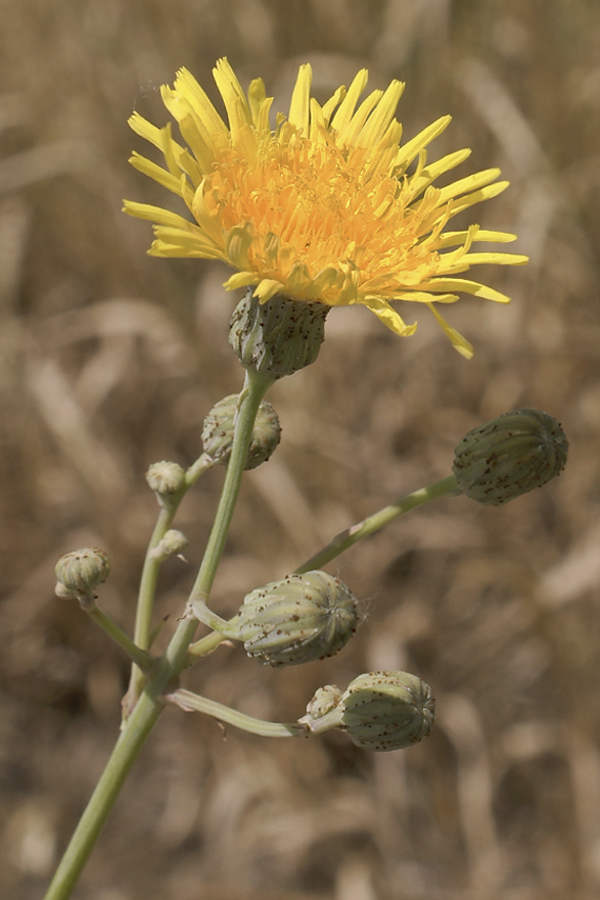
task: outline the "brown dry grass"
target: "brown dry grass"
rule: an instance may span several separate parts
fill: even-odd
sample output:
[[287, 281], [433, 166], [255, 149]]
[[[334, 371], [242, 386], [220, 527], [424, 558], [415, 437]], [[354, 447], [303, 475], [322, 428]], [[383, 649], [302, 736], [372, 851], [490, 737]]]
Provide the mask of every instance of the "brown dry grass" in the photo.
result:
[[[308, 742], [275, 743], [220, 729], [213, 721], [168, 711], [145, 750], [74, 896], [82, 900], [294, 900], [311, 896], [337, 900], [591, 900], [600, 896], [600, 703], [598, 690], [600, 630], [600, 315], [600, 11], [596, 0], [286, 0], [77, 0], [4, 0], [0, 37], [0, 343], [2, 578], [0, 685], [0, 895], [17, 900], [37, 900], [115, 739], [127, 665], [77, 608], [52, 598], [54, 559], [66, 550], [92, 542], [108, 549], [114, 573], [102, 592], [103, 605], [127, 627], [132, 623], [136, 581], [156, 507], [142, 476], [151, 461], [170, 457], [188, 465], [198, 454], [202, 418], [214, 401], [238, 388], [241, 374], [226, 344], [226, 324], [234, 299], [223, 294], [220, 266], [145, 257], [149, 228], [120, 214], [121, 197], [165, 199], [125, 164], [129, 150], [139, 144], [125, 124], [132, 107], [164, 122], [155, 88], [185, 64], [207, 85], [215, 58], [227, 54], [244, 82], [261, 73], [283, 109], [299, 62], [313, 62], [317, 90], [327, 92], [366, 63], [376, 86], [400, 76], [408, 85], [400, 110], [407, 136], [447, 111], [455, 117], [435, 152], [472, 146], [474, 166], [500, 165], [513, 188], [483, 211], [485, 225], [516, 230], [530, 266], [491, 277], [515, 299], [508, 309], [465, 300], [449, 312], [478, 351], [470, 364], [454, 353], [432, 322], [422, 321], [414, 339], [397, 340], [359, 309], [330, 315], [328, 337], [318, 363], [273, 390], [285, 437], [271, 464], [248, 475], [215, 596], [221, 611], [232, 610], [246, 591], [289, 570], [343, 527], [405, 492], [446, 474], [454, 445], [468, 428], [516, 405], [541, 407], [560, 418], [572, 442], [570, 465], [558, 482], [505, 508], [487, 510], [460, 498], [421, 510], [349, 553], [333, 568], [368, 602], [366, 619], [351, 647], [334, 661], [281, 672], [266, 671], [226, 648], [190, 674], [189, 686], [259, 716], [293, 720], [321, 682], [345, 683], [362, 669], [406, 667], [430, 681], [438, 698], [439, 722], [428, 741], [405, 753], [369, 755], [338, 735]], [[215, 471], [187, 498], [179, 522], [190, 538], [189, 562], [197, 564], [223, 476]], [[176, 617], [194, 570], [172, 560], [164, 569], [158, 613]]]

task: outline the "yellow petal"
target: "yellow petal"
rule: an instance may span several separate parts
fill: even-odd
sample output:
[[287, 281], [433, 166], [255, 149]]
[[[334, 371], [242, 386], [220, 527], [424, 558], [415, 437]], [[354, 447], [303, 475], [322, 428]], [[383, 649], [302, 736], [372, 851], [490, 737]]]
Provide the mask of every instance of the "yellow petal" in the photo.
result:
[[309, 127], [309, 110], [310, 90], [312, 79], [312, 68], [308, 63], [300, 66], [296, 82], [293, 91], [290, 106], [288, 121], [297, 128], [302, 130], [304, 135], [307, 136]]
[[390, 304], [378, 298], [370, 298], [364, 302], [372, 312], [391, 330], [400, 336], [411, 336], [416, 330], [418, 324], [407, 325], [402, 318]]
[[438, 322], [456, 350], [464, 357], [468, 359], [472, 358], [474, 352], [473, 347], [469, 342], [440, 315], [433, 304], [429, 304], [430, 308]]
[[502, 303], [506, 303], [510, 302], [510, 298], [504, 294], [488, 286], [484, 285], [468, 280], [453, 278], [446, 279], [438, 278], [429, 280], [424, 286], [429, 290], [435, 293], [438, 291], [458, 291], [471, 294], [478, 297], [491, 300]]
[[364, 89], [367, 83], [368, 77], [368, 71], [365, 69], [361, 69], [354, 78], [342, 101], [331, 120], [331, 127], [337, 130], [341, 138], [344, 139], [344, 133], [350, 122], [354, 114], [358, 100]]

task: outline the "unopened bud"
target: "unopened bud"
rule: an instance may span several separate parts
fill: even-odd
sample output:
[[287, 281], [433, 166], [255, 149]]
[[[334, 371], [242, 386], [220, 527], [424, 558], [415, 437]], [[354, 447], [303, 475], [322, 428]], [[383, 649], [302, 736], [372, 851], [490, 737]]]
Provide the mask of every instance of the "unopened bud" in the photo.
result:
[[356, 629], [358, 620], [357, 601], [347, 586], [338, 579], [319, 570], [301, 575], [291, 575], [280, 581], [271, 583], [248, 594], [238, 614], [239, 635], [248, 654], [265, 664], [276, 666], [300, 664], [332, 656], [343, 648]]
[[245, 296], [233, 312], [230, 324], [229, 342], [244, 367], [262, 374], [270, 374], [277, 378], [289, 375], [313, 363], [318, 356], [324, 337], [324, 324], [329, 307], [316, 301], [311, 302], [293, 300], [278, 294], [262, 304], [253, 294], [254, 288], [249, 288]]
[[343, 694], [340, 688], [336, 685], [326, 685], [317, 689], [316, 693], [306, 707], [307, 713], [306, 719], [311, 721], [321, 719], [340, 706]]
[[185, 471], [178, 463], [165, 461], [155, 463], [150, 466], [146, 474], [146, 479], [149, 486], [156, 494], [160, 501], [167, 499], [178, 492], [185, 485]]
[[[202, 433], [202, 440], [205, 453], [214, 461], [226, 465], [231, 454], [239, 395], [235, 394], [226, 397], [217, 403], [205, 418]], [[281, 429], [278, 417], [272, 405], [266, 401], [261, 401], [253, 428], [245, 469], [253, 469], [269, 459], [279, 443], [281, 436]]]
[[568, 450], [568, 441], [559, 423], [547, 414], [535, 409], [523, 409], [504, 414], [489, 422], [469, 432], [456, 448], [453, 469], [459, 487], [468, 497], [484, 504], [499, 505], [545, 484], [560, 473], [565, 466]]
[[170, 555], [181, 554], [188, 544], [188, 540], [181, 531], [174, 529], [169, 529], [161, 540], [151, 552], [151, 556], [162, 562], [167, 559]]
[[63, 555], [56, 564], [55, 571], [57, 580], [63, 588], [58, 590], [57, 594], [62, 597], [75, 596], [84, 596], [89, 597], [97, 586], [106, 580], [110, 571], [110, 564], [107, 554], [99, 548], [83, 548]]
[[418, 742], [429, 734], [433, 725], [435, 710], [435, 704], [430, 687], [416, 676], [401, 671], [385, 671], [365, 674], [353, 680], [342, 696], [342, 707], [341, 723], [355, 745], [376, 751], [387, 751], [403, 749]]

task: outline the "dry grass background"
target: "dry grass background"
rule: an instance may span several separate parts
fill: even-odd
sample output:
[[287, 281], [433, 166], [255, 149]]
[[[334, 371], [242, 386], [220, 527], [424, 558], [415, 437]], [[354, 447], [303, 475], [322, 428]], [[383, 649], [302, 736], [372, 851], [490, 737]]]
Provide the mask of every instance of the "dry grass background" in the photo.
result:
[[[121, 215], [121, 197], [163, 202], [166, 197], [125, 163], [132, 147], [146, 150], [125, 124], [133, 106], [160, 124], [167, 120], [155, 89], [186, 64], [212, 92], [211, 66], [226, 53], [245, 83], [260, 74], [285, 110], [298, 64], [310, 60], [321, 97], [367, 64], [375, 87], [397, 76], [408, 83], [399, 113], [408, 136], [447, 111], [455, 120], [433, 149], [436, 155], [467, 145], [475, 150], [464, 171], [499, 164], [513, 187], [481, 210], [481, 225], [517, 231], [530, 266], [486, 276], [515, 299], [508, 309], [466, 299], [450, 310], [451, 321], [477, 345], [474, 361], [464, 361], [424, 316], [413, 339], [396, 339], [361, 309], [335, 311], [319, 362], [273, 389], [285, 436], [271, 464], [248, 475], [214, 597], [220, 611], [232, 611], [248, 589], [286, 573], [345, 526], [408, 491], [447, 474], [453, 447], [469, 428], [514, 406], [538, 406], [560, 418], [571, 440], [571, 462], [559, 481], [502, 509], [484, 509], [461, 498], [415, 512], [330, 566], [365, 600], [366, 619], [352, 645], [335, 660], [286, 671], [265, 671], [233, 649], [222, 649], [189, 675], [188, 686], [258, 716], [295, 720], [316, 687], [330, 680], [344, 685], [363, 669], [406, 667], [431, 682], [438, 700], [438, 724], [429, 740], [405, 753], [371, 755], [337, 734], [308, 742], [271, 742], [229, 730], [225, 736], [212, 720], [166, 712], [142, 755], [74, 896], [80, 900], [414, 900], [591, 900], [600, 896], [600, 590], [600, 9], [596, 0], [132, 0], [3, 0], [0, 39], [0, 343], [2, 578], [0, 678], [0, 895], [17, 900], [38, 900], [116, 737], [127, 666], [76, 606], [53, 599], [53, 563], [60, 553], [91, 542], [109, 550], [114, 568], [101, 602], [123, 624], [131, 627], [137, 579], [156, 509], [143, 477], [149, 463], [166, 457], [189, 465], [198, 454], [202, 417], [221, 396], [239, 389], [241, 373], [226, 343], [227, 320], [235, 300], [220, 288], [226, 273], [218, 265], [147, 258], [149, 226]], [[170, 616], [169, 633], [192, 581], [223, 479], [221, 471], [209, 473], [185, 501], [178, 524], [190, 537], [189, 566], [175, 560], [164, 566], [158, 614]]]

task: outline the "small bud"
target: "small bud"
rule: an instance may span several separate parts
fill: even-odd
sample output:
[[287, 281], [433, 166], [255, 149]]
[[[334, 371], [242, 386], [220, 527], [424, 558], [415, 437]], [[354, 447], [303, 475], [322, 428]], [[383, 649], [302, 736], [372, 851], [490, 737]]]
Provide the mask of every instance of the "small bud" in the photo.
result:
[[568, 450], [568, 441], [559, 423], [547, 414], [535, 409], [523, 409], [504, 414], [489, 422], [470, 431], [456, 448], [453, 469], [459, 487], [468, 497], [484, 504], [499, 505], [545, 484], [560, 473], [565, 466]]
[[428, 735], [433, 725], [435, 710], [435, 704], [430, 687], [416, 676], [401, 671], [385, 671], [361, 675], [352, 681], [342, 696], [343, 713], [340, 721], [355, 745], [376, 751], [389, 751], [407, 748]]
[[249, 288], [245, 296], [233, 312], [230, 324], [229, 342], [244, 367], [252, 369], [261, 374], [270, 374], [277, 378], [289, 375], [313, 363], [318, 356], [324, 337], [325, 319], [330, 307], [315, 301], [311, 302], [292, 300], [281, 295], [276, 295], [263, 304], [253, 294], [254, 288]]
[[[217, 403], [205, 418], [202, 433], [202, 440], [205, 453], [214, 461], [226, 465], [230, 459], [239, 395], [235, 394], [226, 397]], [[278, 417], [272, 405], [266, 401], [262, 401], [259, 407], [252, 433], [245, 469], [253, 469], [269, 459], [279, 443], [281, 436], [281, 429]]]
[[96, 548], [83, 548], [63, 555], [56, 564], [55, 569], [57, 580], [64, 588], [58, 595], [64, 597], [69, 596], [68, 592], [79, 597], [84, 596], [89, 597], [97, 586], [106, 580], [110, 571], [110, 563], [107, 555], [103, 550]]
[[317, 689], [316, 693], [306, 707], [307, 714], [306, 719], [313, 720], [318, 720], [330, 713], [341, 704], [343, 695], [341, 689], [336, 685], [326, 685]]
[[358, 619], [357, 602], [347, 586], [338, 579], [323, 572], [315, 571], [300, 575], [291, 575], [280, 581], [271, 583], [248, 594], [238, 614], [239, 635], [249, 656], [272, 666], [295, 665], [329, 657], [341, 650], [356, 630]]
[[176, 554], [181, 554], [188, 544], [188, 540], [181, 531], [174, 529], [169, 529], [161, 540], [151, 552], [151, 556], [163, 562], [171, 555]]
[[61, 582], [56, 582], [55, 587], [54, 593], [59, 599], [74, 600], [79, 599], [80, 595], [78, 592], [70, 590], [64, 586]]
[[150, 466], [146, 474], [146, 480], [151, 489], [156, 493], [159, 500], [169, 498], [180, 490], [185, 485], [185, 472], [179, 464], [167, 461], [155, 462]]

